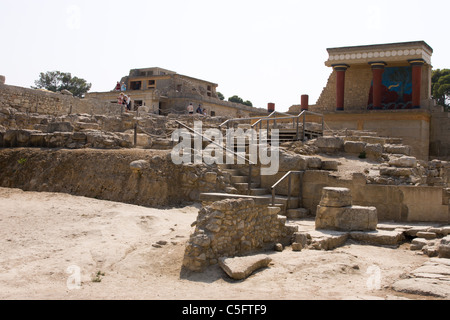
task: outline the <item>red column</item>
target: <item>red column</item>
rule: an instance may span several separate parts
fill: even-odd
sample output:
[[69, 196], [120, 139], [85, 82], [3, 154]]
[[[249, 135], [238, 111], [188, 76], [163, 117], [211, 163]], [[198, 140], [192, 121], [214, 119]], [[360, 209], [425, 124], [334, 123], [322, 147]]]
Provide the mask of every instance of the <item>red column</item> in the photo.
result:
[[421, 89], [422, 71], [422, 67], [424, 63], [425, 63], [423, 59], [415, 59], [413, 60], [408, 60], [412, 67], [412, 107], [415, 108], [420, 108], [421, 96]]
[[345, 80], [345, 72], [349, 66], [345, 64], [339, 64], [337, 65], [332, 65], [332, 66], [336, 72], [336, 110], [340, 110], [338, 111], [344, 110], [344, 102]]
[[384, 71], [384, 67], [387, 63], [379, 61], [381, 62], [369, 62], [372, 68], [373, 80], [373, 105], [374, 109], [382, 109], [382, 75]]
[[307, 95], [301, 95], [301, 111], [306, 110], [308, 110], [309, 104], [309, 96]]
[[274, 111], [275, 111], [275, 103], [268, 103], [268, 112], [271, 113]]

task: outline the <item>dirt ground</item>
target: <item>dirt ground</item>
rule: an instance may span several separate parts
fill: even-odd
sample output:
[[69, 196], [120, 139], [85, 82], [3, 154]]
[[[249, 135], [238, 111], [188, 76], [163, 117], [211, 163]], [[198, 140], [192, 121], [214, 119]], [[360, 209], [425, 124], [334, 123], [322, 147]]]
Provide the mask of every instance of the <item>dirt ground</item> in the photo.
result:
[[402, 294], [391, 290], [391, 285], [412, 270], [420, 266], [429, 258], [410, 250], [407, 243], [397, 248], [364, 245], [350, 242], [332, 251], [304, 250], [297, 252], [288, 247], [282, 252], [267, 252], [273, 260], [269, 267], [258, 271], [245, 280], [235, 281], [228, 277], [220, 267], [212, 266], [202, 273], [187, 272], [181, 268], [185, 243], [193, 229], [190, 225], [196, 218], [199, 206], [194, 204], [178, 208], [158, 209], [56, 193], [25, 192], [18, 189], [0, 188], [0, 299], [33, 299], [72, 300], [84, 299], [217, 300], [283, 300], [398, 299], [432, 299], [424, 296]]

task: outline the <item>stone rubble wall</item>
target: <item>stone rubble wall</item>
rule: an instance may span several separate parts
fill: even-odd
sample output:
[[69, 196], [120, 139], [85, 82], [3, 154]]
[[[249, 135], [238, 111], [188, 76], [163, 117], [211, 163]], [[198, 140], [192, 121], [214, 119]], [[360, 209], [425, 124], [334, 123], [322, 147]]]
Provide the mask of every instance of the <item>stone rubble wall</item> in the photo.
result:
[[97, 99], [83, 99], [60, 93], [56, 93], [44, 90], [35, 89], [31, 89], [20, 87], [0, 84], [0, 108], [13, 108], [20, 112], [35, 113], [51, 115], [65, 115], [73, 113], [101, 114], [105, 115], [110, 114], [120, 114], [121, 110], [119, 105], [101, 101]]
[[205, 204], [199, 212], [195, 225], [195, 230], [191, 235], [186, 247], [183, 263], [184, 267], [192, 271], [202, 271], [208, 266], [218, 263], [220, 257], [232, 257], [262, 249], [267, 246], [283, 240], [289, 242], [295, 230], [291, 227], [285, 226], [286, 218], [278, 215], [280, 207], [269, 207], [265, 204], [259, 204], [250, 198], [240, 198], [236, 199], [227, 199]]
[[[13, 149], [0, 149], [0, 187], [19, 188], [26, 191], [55, 192], [61, 192], [75, 195], [147, 206], [163, 206], [174, 205], [191, 201], [199, 201], [199, 192], [222, 192], [229, 184], [217, 166], [197, 165], [176, 165], [172, 163], [169, 152], [161, 150], [145, 150], [133, 149], [132, 151], [124, 149], [118, 150], [80, 149], [76, 150], [58, 149], [17, 148]], [[136, 161], [140, 161], [140, 166], [136, 166]]]
[[410, 156], [411, 146], [400, 144], [402, 139], [382, 137], [349, 135], [350, 136], [326, 136], [320, 137], [311, 142], [316, 148], [318, 152], [332, 154], [343, 153], [378, 161], [379, 175], [367, 177], [367, 181], [372, 184], [393, 185], [439, 186], [446, 187], [450, 181], [450, 163], [446, 161], [436, 160], [427, 161], [415, 159], [417, 157]]

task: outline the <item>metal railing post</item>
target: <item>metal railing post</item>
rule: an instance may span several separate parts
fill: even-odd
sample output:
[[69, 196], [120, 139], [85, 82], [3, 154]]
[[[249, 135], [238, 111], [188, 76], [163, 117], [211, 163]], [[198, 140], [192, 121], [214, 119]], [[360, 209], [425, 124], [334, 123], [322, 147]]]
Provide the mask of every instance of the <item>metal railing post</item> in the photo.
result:
[[252, 174], [252, 166], [249, 162], [249, 170], [248, 185], [248, 195], [250, 195], [251, 188]]
[[299, 206], [303, 204], [302, 197], [302, 195], [303, 191], [302, 193], [303, 187], [302, 188], [303, 175], [304, 171], [300, 171], [298, 172], [299, 178], [299, 187], [298, 202]]
[[290, 201], [291, 197], [291, 174], [289, 174], [288, 179], [288, 198], [286, 206], [286, 210], [290, 209], [289, 208]]
[[304, 113], [303, 116], [303, 137], [302, 141], [305, 141], [306, 131], [306, 121], [305, 116], [306, 118], [306, 113]]
[[136, 149], [137, 143], [137, 123], [135, 123], [134, 128], [134, 146]]
[[275, 204], [275, 187], [273, 187], [271, 188], [272, 196], [272, 206], [276, 205]]

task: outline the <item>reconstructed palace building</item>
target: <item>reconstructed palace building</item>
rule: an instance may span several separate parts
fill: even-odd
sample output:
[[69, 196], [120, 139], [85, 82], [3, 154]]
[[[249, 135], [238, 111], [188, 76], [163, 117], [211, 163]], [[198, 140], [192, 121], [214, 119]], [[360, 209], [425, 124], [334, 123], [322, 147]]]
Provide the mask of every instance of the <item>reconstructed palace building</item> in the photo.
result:
[[[206, 111], [209, 116], [227, 116], [236, 117], [247, 116], [251, 114], [258, 113], [265, 114], [266, 110], [259, 109], [240, 104], [219, 100], [216, 89], [219, 84], [179, 74], [173, 71], [155, 67], [154, 68], [134, 69], [130, 71], [129, 75], [122, 78], [120, 83], [125, 85], [127, 91], [123, 92], [132, 98], [132, 109], [136, 110], [141, 106], [147, 107], [148, 111], [157, 114], [166, 115], [170, 113], [181, 114], [186, 112], [186, 108], [191, 102], [194, 106], [194, 111], [199, 105]], [[120, 92], [114, 90], [107, 92], [99, 92], [89, 93], [85, 96], [92, 98], [96, 98], [115, 103]]]
[[[446, 157], [450, 156], [450, 121], [448, 112], [443, 112], [442, 107], [436, 106], [431, 94], [431, 73], [432, 69], [431, 58], [434, 50], [424, 41], [405, 42], [332, 48], [327, 49], [328, 59], [324, 64], [332, 69], [328, 81], [315, 105], [309, 106], [310, 111], [323, 113], [326, 124], [332, 129], [368, 130], [377, 132], [381, 135], [403, 138], [404, 143], [411, 146], [413, 155], [420, 159], [428, 159], [429, 156]], [[302, 109], [300, 105], [291, 106], [290, 112], [298, 111]]]

